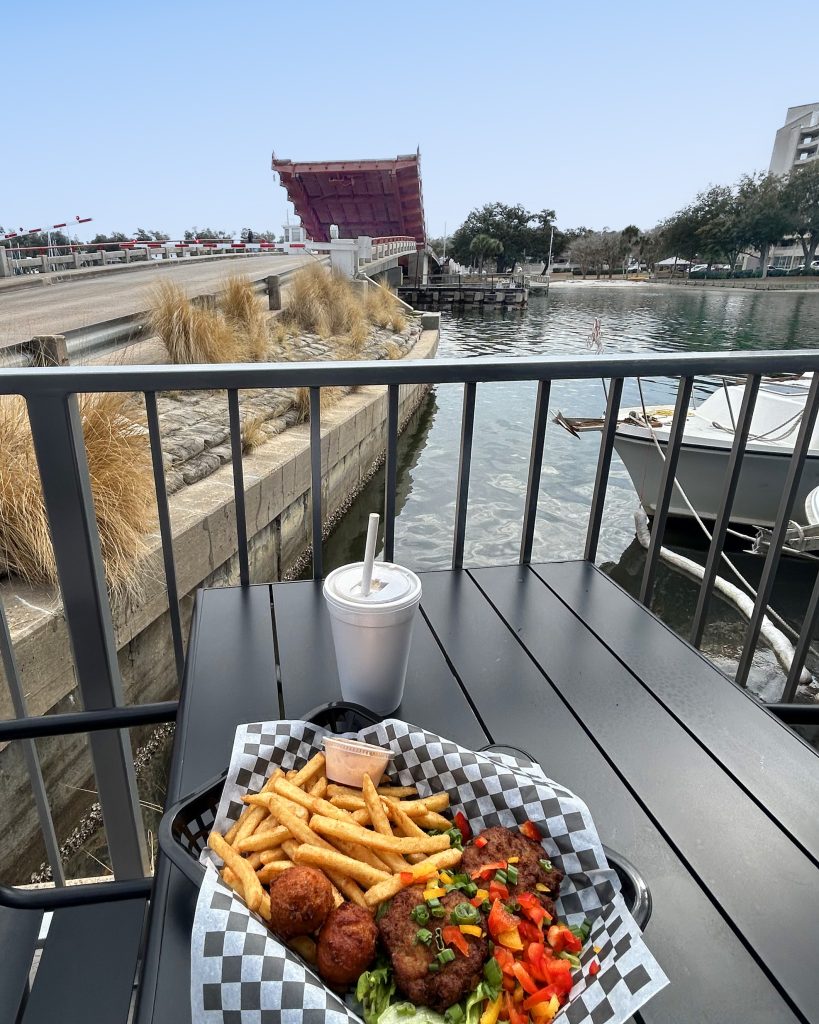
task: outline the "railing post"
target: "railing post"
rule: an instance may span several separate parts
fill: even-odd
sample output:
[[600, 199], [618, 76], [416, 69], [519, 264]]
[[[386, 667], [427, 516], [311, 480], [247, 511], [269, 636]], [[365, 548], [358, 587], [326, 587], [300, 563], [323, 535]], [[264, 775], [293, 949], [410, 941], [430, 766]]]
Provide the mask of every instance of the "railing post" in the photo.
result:
[[[27, 397], [30, 426], [40, 475], [78, 683], [85, 710], [111, 709], [123, 703], [123, 695], [80, 416], [79, 404], [76, 395], [45, 394]], [[148, 870], [147, 848], [138, 800], [130, 736], [121, 730], [90, 734], [89, 743], [114, 875], [119, 878], [143, 876]]]
[[746, 686], [763, 619], [770, 599], [792, 510], [819, 409], [819, 373], [814, 373], [806, 401], [799, 430], [790, 462], [775, 523], [757, 592], [757, 596], [739, 662], [735, 679], [740, 686]]
[[520, 563], [526, 564], [530, 563], [537, 512], [537, 505], [542, 467], [542, 461], [550, 392], [550, 381], [540, 380], [538, 386], [533, 427], [526, 495], [524, 507], [524, 518], [520, 554]]
[[596, 557], [600, 531], [610, 469], [611, 460], [623, 387], [623, 378], [613, 378], [610, 383], [604, 424], [601, 439], [584, 554], [584, 560], [594, 562]]
[[391, 563], [394, 559], [394, 543], [397, 463], [397, 449], [399, 410], [399, 385], [388, 385], [387, 441], [386, 446], [385, 469], [384, 551], [384, 560]]
[[693, 377], [682, 377], [679, 384], [673, 420], [667, 445], [649, 544], [639, 598], [646, 606], [650, 606], [656, 570], [659, 561], [680, 450], [693, 384]]
[[740, 412], [727, 469], [725, 488], [713, 532], [693, 620], [690, 639], [692, 644], [699, 648], [703, 636], [709, 606], [727, 531], [738, 484], [746, 445], [761, 377], [757, 374], [747, 377]]
[[321, 491], [322, 471], [320, 414], [321, 406], [321, 392], [319, 387], [311, 386], [309, 392], [310, 440], [311, 477], [312, 548], [313, 579], [323, 578], [322, 531], [322, 500]]
[[463, 561], [469, 485], [476, 391], [476, 383], [467, 381], [464, 385], [464, 392], [456, 503], [452, 566], [453, 570], [463, 568]]

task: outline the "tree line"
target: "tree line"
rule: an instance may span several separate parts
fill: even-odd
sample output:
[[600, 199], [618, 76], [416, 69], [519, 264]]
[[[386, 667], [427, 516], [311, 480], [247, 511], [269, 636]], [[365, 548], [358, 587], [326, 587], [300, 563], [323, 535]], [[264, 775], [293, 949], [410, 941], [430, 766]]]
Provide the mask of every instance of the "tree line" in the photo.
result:
[[687, 206], [648, 230], [632, 224], [621, 230], [578, 228], [563, 231], [554, 226], [555, 210], [545, 209], [535, 212], [497, 202], [474, 209], [449, 239], [430, 239], [430, 246], [441, 256], [446, 240], [446, 254], [463, 264], [482, 269], [487, 258], [495, 258], [498, 272], [513, 269], [518, 262], [547, 262], [551, 238], [553, 260], [567, 252], [584, 273], [614, 272], [636, 264], [651, 267], [664, 257], [674, 257], [708, 266], [727, 264], [732, 273], [741, 255], [760, 255], [761, 275], [766, 276], [770, 248], [792, 237], [802, 245], [803, 273], [810, 273], [819, 243], [819, 158], [794, 169], [788, 177], [759, 173], [743, 175], [735, 185], [715, 185], [697, 194]]
[[[109, 233], [97, 233], [88, 243], [81, 243], [76, 236], [70, 237], [59, 229], [50, 233], [52, 247], [87, 246], [113, 245], [126, 242], [163, 242], [171, 240], [170, 234], [158, 229], [147, 229], [141, 227], [130, 233], [115, 231]], [[0, 243], [9, 247], [34, 248], [46, 248], [49, 243], [49, 235], [43, 232], [17, 234], [14, 238], [3, 241], [1, 236]], [[233, 234], [219, 229], [193, 227], [183, 232], [182, 241], [204, 240], [232, 240]], [[252, 241], [277, 241], [276, 234], [270, 231], [251, 231]], [[0, 226], [0, 236], [11, 231]]]

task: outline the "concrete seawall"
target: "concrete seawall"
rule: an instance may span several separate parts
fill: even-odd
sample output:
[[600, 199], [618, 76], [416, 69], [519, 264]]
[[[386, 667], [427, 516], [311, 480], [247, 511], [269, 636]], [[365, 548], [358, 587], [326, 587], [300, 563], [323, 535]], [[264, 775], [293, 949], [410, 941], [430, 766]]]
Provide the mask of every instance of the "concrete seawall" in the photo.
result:
[[[285, 431], [243, 458], [251, 583], [279, 579], [310, 544], [310, 470], [309, 423]], [[239, 582], [232, 471], [229, 464], [169, 498], [176, 568], [185, 637], [196, 588]], [[15, 579], [0, 583], [30, 715], [39, 715], [78, 708], [73, 661], [59, 597], [53, 588], [28, 586]], [[140, 593], [114, 602], [113, 619], [126, 703], [140, 703], [172, 698], [177, 688], [159, 535], [152, 536]], [[367, 385], [322, 412], [322, 493], [325, 521], [330, 522], [366, 482], [385, 449], [386, 388]], [[4, 837], [0, 871], [6, 880], [24, 882], [44, 859], [34, 805], [19, 743], [0, 746], [0, 784], [6, 799], [0, 803], [0, 832]], [[93, 777], [85, 737], [62, 737], [37, 742], [44, 777], [60, 841], [93, 801]], [[400, 386], [399, 419], [402, 426], [424, 400], [428, 386]], [[431, 358], [437, 353], [438, 329], [425, 329], [407, 359]], [[8, 691], [0, 685], [0, 716], [13, 717]], [[134, 730], [132, 741], [135, 748], [149, 730]]]

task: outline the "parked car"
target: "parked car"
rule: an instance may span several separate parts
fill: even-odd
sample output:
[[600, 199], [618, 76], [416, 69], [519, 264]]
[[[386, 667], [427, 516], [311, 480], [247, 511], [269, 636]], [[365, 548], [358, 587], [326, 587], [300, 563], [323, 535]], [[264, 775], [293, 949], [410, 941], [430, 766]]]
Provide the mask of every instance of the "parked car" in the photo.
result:
[[786, 276], [788, 272], [784, 267], [779, 266], [769, 265], [767, 269], [767, 276], [772, 277], [782, 276]]

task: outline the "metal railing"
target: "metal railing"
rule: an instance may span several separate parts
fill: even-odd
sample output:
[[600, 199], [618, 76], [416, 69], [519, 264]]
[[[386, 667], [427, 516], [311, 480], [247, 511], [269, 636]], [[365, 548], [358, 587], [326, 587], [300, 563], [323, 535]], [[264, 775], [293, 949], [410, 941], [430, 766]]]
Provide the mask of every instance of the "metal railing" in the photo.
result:
[[[146, 873], [145, 841], [138, 808], [128, 728], [174, 718], [175, 702], [125, 707], [92, 497], [77, 395], [104, 392], [142, 392], [145, 400], [175, 657], [179, 672], [182, 666], [182, 629], [156, 397], [159, 391], [226, 390], [229, 411], [240, 582], [245, 587], [250, 581], [239, 415], [239, 390], [290, 387], [309, 388], [313, 574], [322, 576], [322, 502], [321, 387], [385, 384], [387, 391], [384, 557], [394, 559], [399, 391], [401, 385], [460, 383], [464, 389], [451, 566], [462, 567], [469, 497], [475, 404], [478, 384], [534, 380], [538, 386], [520, 544], [520, 563], [531, 561], [552, 381], [608, 378], [608, 395], [583, 556], [593, 562], [596, 558], [624, 379], [639, 376], [679, 378], [675, 422], [669, 437], [639, 597], [650, 605], [683, 435], [684, 416], [695, 376], [716, 375], [745, 378], [746, 385], [694, 619], [692, 642], [700, 643], [713, 592], [716, 569], [728, 525], [762, 374], [814, 372], [737, 671], [737, 683], [745, 685], [781, 555], [782, 546], [819, 409], [819, 351], [587, 357], [394, 361], [143, 367], [103, 366], [0, 369], [0, 395], [20, 395], [26, 402], [54, 548], [57, 570], [84, 712], [29, 718], [5, 614], [0, 603], [0, 649], [17, 719], [0, 722], [0, 741], [17, 740], [25, 743], [31, 780], [55, 880], [64, 877], [33, 741], [35, 737], [88, 732], [114, 877], [129, 880]], [[785, 720], [819, 617], [819, 581], [817, 577], [779, 710]]]

